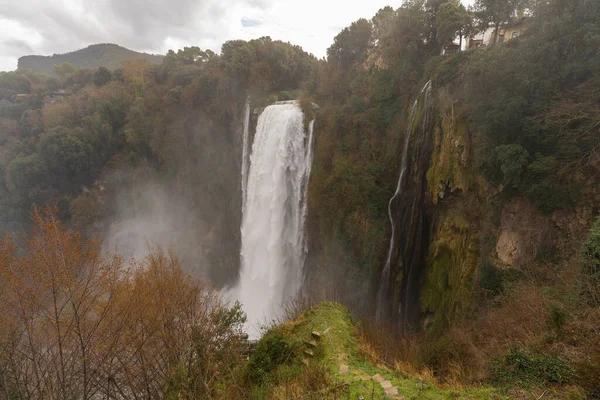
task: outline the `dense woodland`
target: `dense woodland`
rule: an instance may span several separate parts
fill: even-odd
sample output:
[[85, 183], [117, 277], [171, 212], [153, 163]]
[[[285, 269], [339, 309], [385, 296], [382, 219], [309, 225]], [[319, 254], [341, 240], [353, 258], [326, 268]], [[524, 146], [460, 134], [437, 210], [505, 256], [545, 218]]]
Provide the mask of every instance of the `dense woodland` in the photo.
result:
[[[600, 301], [600, 222], [593, 222], [598, 212], [600, 165], [600, 2], [586, 0], [478, 0], [470, 11], [454, 0], [410, 0], [398, 9], [384, 8], [369, 20], [358, 20], [337, 35], [321, 61], [296, 46], [267, 38], [225, 42], [219, 55], [193, 46], [168, 53], [159, 65], [143, 60], [125, 60], [119, 68], [77, 68], [68, 63], [54, 65], [52, 76], [21, 69], [0, 74], [0, 229], [9, 232], [0, 244], [0, 293], [1, 367], [11, 398], [88, 398], [102, 394], [122, 398], [228, 398], [227, 379], [237, 379], [240, 387], [258, 384], [251, 374], [235, 369], [239, 359], [214, 341], [231, 340], [234, 354], [243, 319], [238, 307], [228, 308], [203, 281], [189, 281], [182, 269], [200, 275], [220, 287], [235, 284], [238, 269], [240, 206], [239, 189], [241, 119], [247, 97], [256, 110], [276, 100], [299, 99], [305, 113], [317, 118], [317, 136], [309, 196], [309, 233], [311, 250], [307, 264], [307, 292], [343, 300], [360, 316], [369, 313], [385, 258], [389, 239], [388, 202], [394, 191], [410, 107], [426, 82], [431, 80], [436, 94], [436, 133], [447, 134], [448, 125], [468, 136], [467, 160], [459, 175], [454, 167], [439, 172], [439, 143], [432, 153], [427, 195], [432, 250], [425, 255], [418, 312], [434, 321], [402, 339], [364, 318], [360, 335], [381, 357], [407, 373], [430, 373], [442, 382], [464, 385], [490, 383], [503, 388], [555, 388], [558, 398], [600, 397]], [[104, 254], [95, 235], [105, 238], [118, 215], [123, 189], [152, 182], [179, 198], [175, 234], [179, 242], [187, 242], [182, 259], [154, 248], [136, 269], [117, 256]], [[582, 219], [583, 228], [567, 238], [552, 230], [527, 263], [505, 266], [494, 254], [503, 209], [511, 204], [527, 204], [518, 210], [548, 224], [563, 219]], [[458, 36], [461, 41], [490, 26], [497, 30], [506, 22], [527, 16], [527, 29], [517, 40], [440, 57], [441, 49]], [[471, 231], [469, 253], [452, 253], [454, 242]], [[467, 216], [447, 229], [447, 221], [457, 213]], [[461, 258], [474, 259], [463, 271], [457, 267]], [[164, 301], [147, 294], [154, 287]]]

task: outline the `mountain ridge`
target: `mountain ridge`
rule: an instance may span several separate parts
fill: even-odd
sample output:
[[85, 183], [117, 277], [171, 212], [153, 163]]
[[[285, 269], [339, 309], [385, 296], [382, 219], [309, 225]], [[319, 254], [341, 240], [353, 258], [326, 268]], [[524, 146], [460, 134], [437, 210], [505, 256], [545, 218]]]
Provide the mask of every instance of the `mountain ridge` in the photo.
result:
[[145, 53], [137, 52], [115, 44], [109, 43], [91, 45], [85, 48], [62, 54], [54, 54], [50, 56], [36, 55], [29, 55], [23, 56], [18, 59], [18, 69], [29, 69], [36, 72], [54, 75], [53, 66], [67, 62], [71, 64], [76, 68], [92, 68], [105, 67], [112, 70], [120, 67], [122, 62], [129, 59], [145, 59], [152, 63], [158, 64], [162, 61], [163, 56]]

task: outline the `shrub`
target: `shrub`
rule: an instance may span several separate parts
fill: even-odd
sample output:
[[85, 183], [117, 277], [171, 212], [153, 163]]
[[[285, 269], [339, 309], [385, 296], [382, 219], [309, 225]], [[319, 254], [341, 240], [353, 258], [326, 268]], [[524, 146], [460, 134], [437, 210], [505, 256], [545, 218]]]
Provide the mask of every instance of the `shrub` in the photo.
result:
[[590, 231], [590, 235], [583, 247], [582, 252], [581, 275], [582, 273], [581, 286], [582, 296], [585, 302], [593, 306], [600, 305], [600, 216]]
[[558, 336], [561, 333], [562, 329], [567, 322], [568, 315], [565, 309], [559, 305], [553, 304], [550, 309], [549, 324]]
[[492, 263], [488, 261], [479, 263], [479, 284], [482, 289], [495, 295], [501, 293], [502, 289], [502, 279], [503, 281], [502, 271]]
[[276, 369], [278, 366], [290, 361], [292, 357], [292, 349], [284, 339], [283, 333], [277, 328], [273, 328], [264, 335], [257, 345], [249, 360], [248, 369], [248, 375], [251, 380], [259, 384], [265, 380], [266, 375]]
[[574, 377], [574, 370], [566, 361], [559, 357], [546, 356], [542, 355], [535, 356], [521, 348], [516, 347], [510, 349], [505, 356], [494, 361], [490, 373], [491, 377], [494, 383], [502, 385], [517, 386], [524, 386], [548, 384], [552, 383], [565, 384], [569, 383]]
[[480, 166], [485, 177], [491, 182], [495, 184], [502, 184], [505, 192], [513, 193], [519, 189], [522, 183], [528, 164], [529, 154], [525, 148], [518, 144], [510, 144], [494, 147], [488, 154], [481, 157]]

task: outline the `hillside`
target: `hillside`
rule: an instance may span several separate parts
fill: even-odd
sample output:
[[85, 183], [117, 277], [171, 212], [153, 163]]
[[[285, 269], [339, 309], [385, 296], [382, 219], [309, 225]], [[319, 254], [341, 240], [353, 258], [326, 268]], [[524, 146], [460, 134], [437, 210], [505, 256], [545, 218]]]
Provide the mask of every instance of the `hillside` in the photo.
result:
[[402, 370], [401, 364], [389, 365], [377, 357], [370, 343], [361, 335], [358, 327], [354, 325], [351, 315], [344, 306], [331, 302], [324, 302], [304, 311], [296, 320], [276, 326], [267, 331], [256, 347], [242, 376], [247, 378], [249, 385], [243, 385], [251, 392], [244, 394], [253, 399], [328, 398], [401, 399], [505, 399], [499, 390], [487, 387], [440, 387], [426, 371], [408, 373]]
[[18, 61], [18, 69], [29, 69], [41, 73], [54, 75], [53, 66], [67, 62], [71, 64], [76, 68], [97, 68], [102, 66], [111, 69], [119, 68], [124, 60], [133, 59], [145, 59], [154, 64], [159, 64], [162, 60], [163, 56], [136, 52], [114, 44], [107, 44], [92, 45], [76, 51], [63, 54], [55, 54], [51, 56], [31, 55], [21, 57]]
[[[536, 377], [524, 388], [517, 388], [498, 382], [496, 387], [481, 384], [465, 385], [455, 382], [440, 383], [428, 367], [409, 364], [398, 359], [385, 361], [381, 357], [381, 352], [375, 349], [383, 340], [367, 332], [376, 328], [370, 324], [357, 323], [346, 307], [334, 302], [322, 302], [300, 312], [302, 301], [287, 309], [295, 316], [295, 320], [282, 323], [267, 330], [256, 346], [247, 364], [239, 367], [237, 380], [228, 390], [252, 399], [296, 399], [311, 398], [334, 399], [394, 399], [398, 400], [425, 399], [437, 400], [450, 399], [540, 399], [579, 399], [579, 392], [574, 388], [563, 388], [545, 381], [545, 376], [558, 371], [550, 359], [529, 359], [526, 354], [519, 354], [520, 358], [495, 364], [493, 374], [500, 376], [513, 375], [517, 369], [524, 377], [528, 372]], [[435, 357], [436, 350], [430, 347], [431, 357]], [[421, 346], [413, 342], [410, 346]]]

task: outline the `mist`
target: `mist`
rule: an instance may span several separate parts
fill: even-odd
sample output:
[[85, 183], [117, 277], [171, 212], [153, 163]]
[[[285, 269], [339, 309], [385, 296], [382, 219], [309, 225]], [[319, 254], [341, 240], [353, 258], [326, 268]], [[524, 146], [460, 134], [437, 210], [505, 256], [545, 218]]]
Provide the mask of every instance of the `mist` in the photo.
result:
[[169, 185], [162, 183], [157, 179], [150, 179], [129, 188], [123, 186], [117, 194], [115, 201], [116, 207], [115, 214], [111, 217], [104, 242], [107, 249], [112, 249], [125, 258], [143, 259], [148, 252], [150, 246], [157, 246], [175, 251], [181, 259], [186, 271], [195, 275], [205, 277], [209, 275], [211, 263], [206, 256], [214, 245], [214, 237], [205, 223], [197, 218], [190, 218], [193, 212], [186, 199], [182, 198], [175, 192], [168, 189]]

